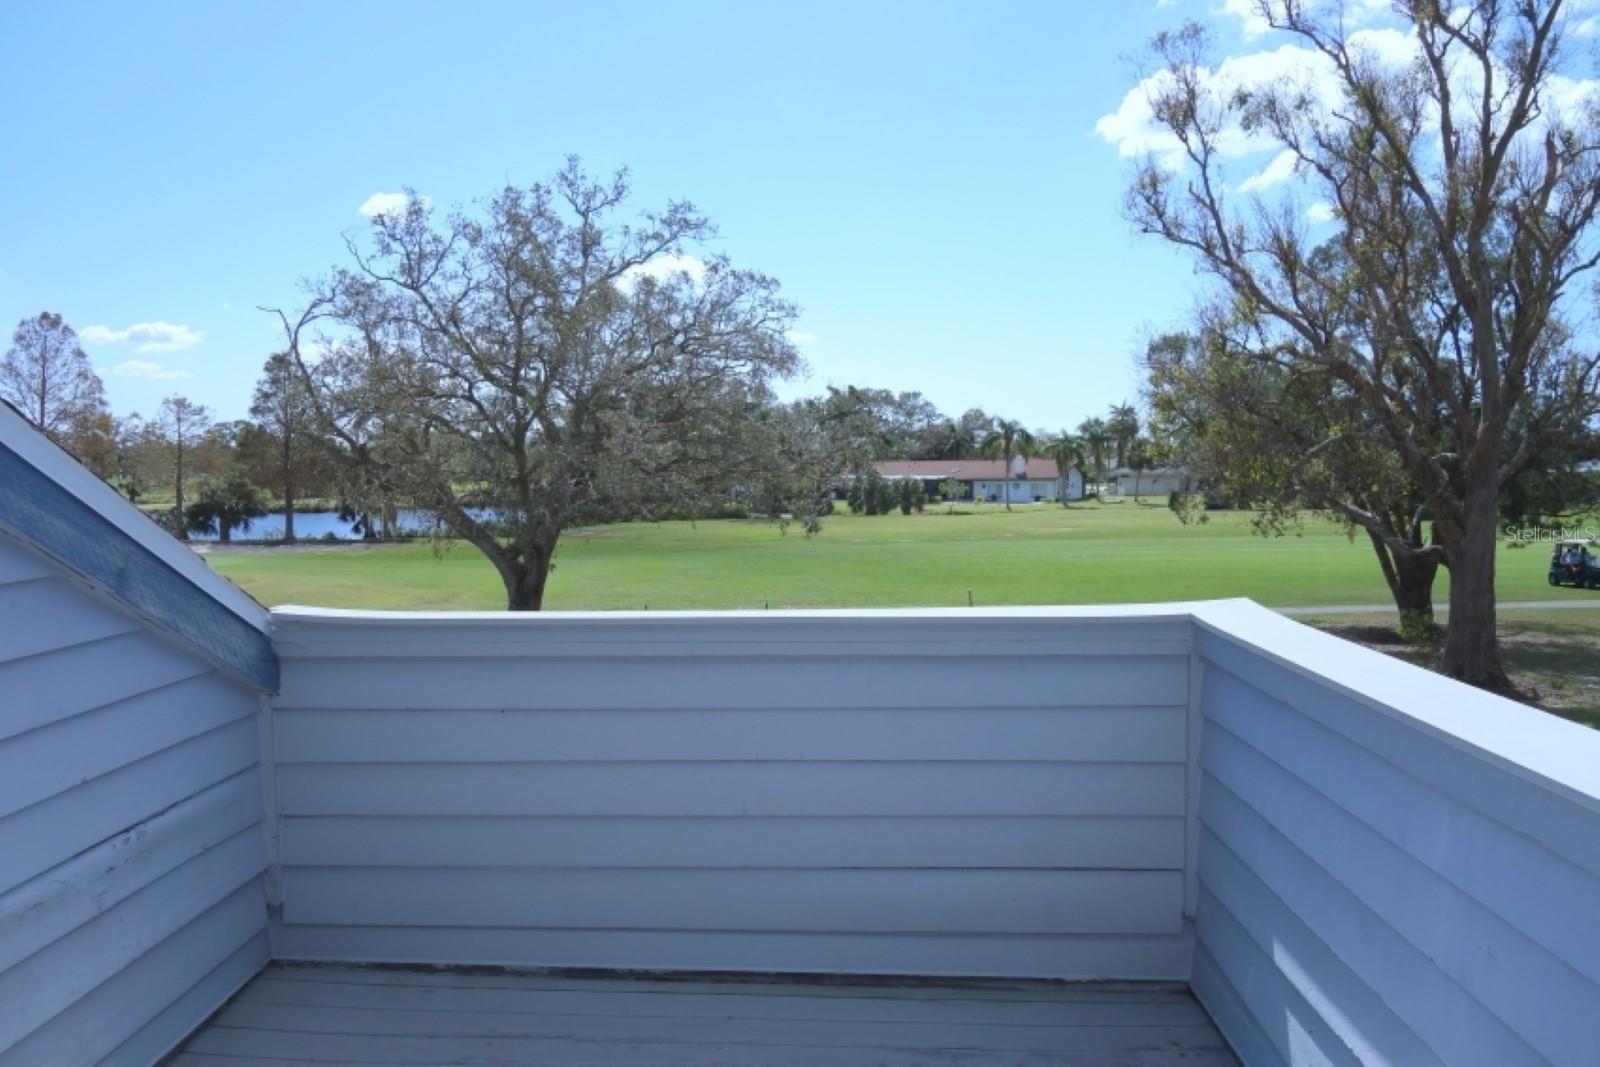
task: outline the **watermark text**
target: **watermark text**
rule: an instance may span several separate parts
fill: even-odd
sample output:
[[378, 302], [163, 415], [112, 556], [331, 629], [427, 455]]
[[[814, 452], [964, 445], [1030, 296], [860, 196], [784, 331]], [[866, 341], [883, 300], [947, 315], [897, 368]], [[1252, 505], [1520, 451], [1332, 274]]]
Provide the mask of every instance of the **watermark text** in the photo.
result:
[[1521, 544], [1548, 543], [1563, 541], [1593, 541], [1600, 537], [1600, 527], [1589, 525], [1566, 527], [1558, 527], [1537, 525], [1531, 526], [1507, 525], [1504, 530], [1507, 541]]

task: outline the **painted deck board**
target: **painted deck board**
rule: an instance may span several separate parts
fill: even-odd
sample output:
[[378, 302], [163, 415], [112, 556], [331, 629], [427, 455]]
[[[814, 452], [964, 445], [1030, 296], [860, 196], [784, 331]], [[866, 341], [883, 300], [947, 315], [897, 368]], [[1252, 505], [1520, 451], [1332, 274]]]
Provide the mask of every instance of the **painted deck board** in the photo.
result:
[[1019, 1062], [1137, 1065], [1237, 1063], [1204, 1012], [1183, 987], [1168, 984], [926, 983], [900, 984], [635, 979], [274, 964], [254, 980], [170, 1059], [171, 1067], [295, 1063], [744, 1064], [1013, 1064]]

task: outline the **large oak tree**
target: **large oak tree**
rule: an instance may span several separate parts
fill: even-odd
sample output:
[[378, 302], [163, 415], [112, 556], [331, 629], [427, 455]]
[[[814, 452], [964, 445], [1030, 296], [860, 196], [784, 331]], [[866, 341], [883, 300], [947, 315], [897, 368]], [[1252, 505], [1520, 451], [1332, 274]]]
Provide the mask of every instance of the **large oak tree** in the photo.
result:
[[1280, 535], [1297, 526], [1306, 507], [1335, 518], [1366, 535], [1398, 610], [1401, 633], [1410, 639], [1431, 636], [1435, 629], [1433, 585], [1442, 560], [1428, 517], [1427, 500], [1374, 427], [1363, 403], [1331, 376], [1255, 358], [1261, 340], [1246, 321], [1204, 314], [1195, 333], [1165, 335], [1150, 342], [1144, 357], [1153, 425], [1174, 444], [1201, 483], [1254, 512], [1254, 526], [1262, 535]]
[[[1397, 63], [1350, 26], [1342, 5], [1273, 0], [1257, 7], [1269, 23], [1299, 44], [1306, 58], [1299, 72], [1267, 84], [1228, 85], [1212, 61], [1205, 31], [1197, 25], [1156, 37], [1150, 105], [1178, 160], [1147, 160], [1130, 188], [1127, 210], [1140, 228], [1187, 250], [1266, 331], [1253, 355], [1298, 373], [1323, 375], [1361, 405], [1374, 442], [1391, 451], [1424, 498], [1451, 576], [1450, 619], [1440, 669], [1488, 688], [1508, 686], [1497, 641], [1494, 581], [1500, 495], [1551, 438], [1572, 433], [1595, 413], [1596, 358], [1576, 351], [1557, 324], [1596, 259], [1593, 225], [1600, 202], [1600, 131], [1593, 94], [1580, 94], [1562, 73], [1564, 14], [1560, 0], [1482, 0], [1454, 7], [1418, 0], [1394, 5], [1407, 25], [1412, 57]], [[1336, 222], [1339, 255], [1318, 258], [1297, 203], [1236, 195], [1225, 164], [1241, 133], [1278, 147]]]
[[795, 314], [770, 277], [734, 267], [723, 255], [695, 255], [715, 234], [709, 221], [686, 202], [672, 202], [659, 212], [629, 213], [626, 174], [597, 181], [573, 159], [547, 183], [505, 188], [476, 209], [441, 214], [414, 196], [405, 209], [376, 216], [368, 241], [349, 240], [350, 264], [315, 286], [304, 313], [284, 319], [288, 344], [328, 431], [386, 485], [435, 514], [450, 533], [474, 545], [497, 567], [511, 610], [538, 610], [562, 530], [574, 523], [693, 513], [738, 491], [753, 415], [765, 407], [767, 381], [795, 370], [799, 359], [786, 334]]

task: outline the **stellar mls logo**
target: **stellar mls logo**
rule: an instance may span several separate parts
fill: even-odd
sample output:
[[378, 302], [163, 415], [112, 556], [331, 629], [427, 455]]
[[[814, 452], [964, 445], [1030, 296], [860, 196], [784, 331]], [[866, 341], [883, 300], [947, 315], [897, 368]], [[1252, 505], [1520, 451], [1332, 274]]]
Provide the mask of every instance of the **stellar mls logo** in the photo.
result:
[[1550, 543], [1561, 541], [1593, 541], [1600, 537], [1600, 527], [1588, 525], [1569, 527], [1520, 526], [1508, 525], [1505, 529], [1505, 536], [1508, 541], [1521, 544]]

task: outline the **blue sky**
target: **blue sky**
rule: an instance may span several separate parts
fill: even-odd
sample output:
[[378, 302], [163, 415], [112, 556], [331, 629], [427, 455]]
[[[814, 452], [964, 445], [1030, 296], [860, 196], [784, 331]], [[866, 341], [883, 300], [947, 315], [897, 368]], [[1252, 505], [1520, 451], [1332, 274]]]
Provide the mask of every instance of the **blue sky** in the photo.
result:
[[1154, 30], [1192, 16], [1215, 19], [1223, 46], [1252, 49], [1252, 27], [1204, 0], [1075, 3], [609, 4], [602, 19], [586, 4], [470, 3], [432, 7], [386, 3], [13, 5], [4, 16], [0, 122], [0, 325], [50, 308], [79, 328], [116, 411], [152, 412], [163, 395], [179, 390], [228, 419], [245, 415], [253, 381], [279, 335], [257, 306], [295, 303], [298, 280], [341, 261], [343, 232], [366, 224], [357, 207], [375, 193], [411, 187], [445, 205], [548, 176], [571, 151], [596, 170], [629, 165], [640, 207], [687, 196], [719, 224], [720, 251], [777, 277], [803, 311], [797, 328], [811, 375], [785, 388], [792, 395], [846, 383], [919, 390], [952, 413], [976, 404], [1045, 429], [1070, 425], [1138, 392], [1131, 358], [1144, 331], [1175, 321], [1190, 304], [1197, 284], [1184, 258], [1130, 231], [1117, 209], [1131, 163], [1095, 129], [1135, 84], [1130, 59]]

